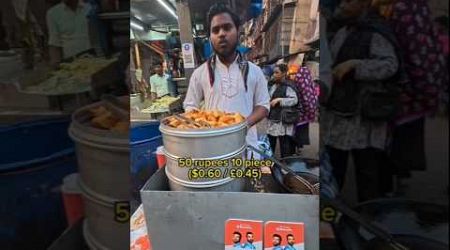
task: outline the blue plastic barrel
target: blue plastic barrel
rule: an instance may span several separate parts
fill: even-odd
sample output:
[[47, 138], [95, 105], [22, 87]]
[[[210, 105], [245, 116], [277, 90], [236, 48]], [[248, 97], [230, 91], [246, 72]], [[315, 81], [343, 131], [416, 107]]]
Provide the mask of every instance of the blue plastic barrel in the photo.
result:
[[157, 170], [157, 165], [156, 156], [154, 153], [158, 147], [162, 145], [162, 138], [161, 133], [159, 130], [160, 121], [151, 121], [132, 124], [130, 134], [130, 142], [131, 154], [130, 158], [131, 162], [131, 172], [133, 187], [133, 197], [136, 201], [140, 201], [139, 191], [145, 183]]
[[0, 243], [1, 249], [46, 249], [67, 227], [60, 189], [63, 177], [76, 171], [76, 161], [73, 143], [69, 137], [67, 131], [70, 121], [69, 117], [63, 118], [24, 123], [0, 127], [0, 195], [1, 199], [0, 206]]

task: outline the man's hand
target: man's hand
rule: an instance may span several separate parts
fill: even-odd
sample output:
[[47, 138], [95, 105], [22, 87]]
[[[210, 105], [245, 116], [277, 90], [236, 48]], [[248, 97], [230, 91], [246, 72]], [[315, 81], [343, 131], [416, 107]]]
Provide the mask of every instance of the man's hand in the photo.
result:
[[281, 102], [281, 98], [276, 98], [274, 99], [270, 102], [270, 106], [273, 107], [274, 107]]
[[247, 117], [246, 122], [247, 120], [248, 127], [251, 127], [266, 117], [267, 117], [269, 112], [268, 111], [265, 107], [261, 106], [256, 106], [251, 114]]
[[356, 66], [359, 62], [359, 60], [349, 60], [342, 63], [341, 63], [333, 68], [333, 75], [336, 80], [340, 81], [349, 73], [353, 70], [354, 70]]

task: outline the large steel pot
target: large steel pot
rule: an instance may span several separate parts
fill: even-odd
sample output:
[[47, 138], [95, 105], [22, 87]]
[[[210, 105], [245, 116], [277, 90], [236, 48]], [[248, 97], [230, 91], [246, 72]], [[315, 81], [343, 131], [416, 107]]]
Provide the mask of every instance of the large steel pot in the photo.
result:
[[91, 190], [80, 180], [80, 185], [82, 192], [82, 196], [85, 207], [85, 212], [86, 214], [84, 223], [85, 223], [83, 231], [84, 236], [89, 246], [93, 250], [119, 250], [124, 249], [129, 246], [129, 224], [116, 221], [114, 219], [116, 215], [114, 209], [116, 201], [100, 194], [98, 194]]
[[[198, 160], [203, 164], [208, 163], [212, 164], [215, 161], [221, 161], [221, 163], [225, 165], [221, 167], [211, 167], [197, 166], [183, 167], [179, 165], [179, 158], [171, 154], [166, 151], [164, 151], [166, 158], [166, 169], [167, 173], [177, 179], [184, 180], [189, 180], [189, 172], [193, 169], [203, 169], [206, 171], [214, 169], [218, 169], [216, 173], [220, 173], [222, 176], [226, 174], [226, 171], [229, 171], [230, 168], [233, 167], [233, 163], [232, 159], [239, 158], [243, 158], [246, 151], [246, 145], [245, 145], [236, 152], [232, 152], [226, 155], [220, 155], [215, 157], [198, 159], [192, 159], [186, 160], [190, 162], [195, 162]], [[210, 182], [212, 178], [198, 178], [194, 179], [191, 179], [190, 182], [195, 182], [199, 183], [206, 182]], [[218, 177], [217, 179], [223, 179], [225, 178]]]
[[[160, 128], [163, 138], [164, 149], [167, 161], [165, 170], [168, 177], [171, 190], [178, 191], [242, 191], [244, 187], [242, 180], [232, 179], [225, 173], [230, 170], [233, 166], [231, 158], [242, 158], [246, 152], [246, 142], [247, 124], [246, 122], [223, 128], [198, 129], [194, 130], [181, 130], [170, 127], [166, 125], [166, 121], [164, 118], [161, 122]], [[187, 167], [181, 166], [178, 161], [183, 158], [188, 158], [193, 161], [199, 160], [205, 163], [205, 161], [228, 160], [228, 165], [220, 167], [206, 167], [188, 165]], [[217, 168], [220, 176], [216, 178], [205, 178], [193, 179], [189, 178], [189, 171], [194, 168], [203, 169], [207, 171]]]
[[79, 109], [72, 116], [72, 122], [68, 133], [75, 142], [79, 173], [86, 218], [86, 223], [85, 236], [91, 244], [91, 248], [96, 249], [124, 249], [129, 243], [128, 230], [127, 223], [119, 223], [114, 220], [115, 213], [114, 204], [117, 202], [124, 202], [129, 201], [131, 193], [130, 148], [130, 141], [128, 133], [118, 133], [113, 131], [98, 129], [91, 126], [90, 121], [92, 117], [90, 109], [100, 106], [103, 102], [99, 102]]
[[179, 130], [165, 125], [166, 118], [161, 121], [160, 130], [163, 136], [163, 142], [166, 152], [176, 157], [188, 157], [200, 159], [203, 158], [211, 158], [229, 154], [235, 152], [237, 152], [246, 145], [247, 123], [243, 122], [232, 126], [221, 128], [202, 129], [190, 130]]
[[183, 180], [173, 176], [168, 170], [166, 167], [165, 171], [168, 178], [170, 190], [175, 191], [203, 191], [226, 192], [238, 192], [246, 190], [246, 178], [236, 178], [234, 179], [229, 177], [224, 179], [204, 181], [205, 182], [196, 182]]
[[121, 200], [128, 200], [130, 196], [130, 170], [129, 166], [130, 160], [129, 153], [130, 155], [129, 135], [106, 130], [98, 129], [90, 125], [91, 113], [88, 111], [99, 106], [103, 103], [99, 102], [79, 109], [72, 116], [72, 122], [69, 129], [69, 135], [75, 141], [79, 172], [82, 180], [88, 187], [97, 193], [109, 196], [109, 197]]

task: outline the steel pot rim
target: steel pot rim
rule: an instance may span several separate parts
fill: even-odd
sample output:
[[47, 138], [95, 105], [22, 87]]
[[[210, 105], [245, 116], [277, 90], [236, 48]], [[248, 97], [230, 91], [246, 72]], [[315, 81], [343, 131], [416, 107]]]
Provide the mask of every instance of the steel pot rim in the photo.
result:
[[170, 117], [167, 117], [161, 120], [160, 128], [159, 128], [162, 134], [173, 136], [182, 137], [192, 138], [205, 137], [220, 136], [229, 134], [237, 132], [245, 129], [246, 130], [249, 124], [245, 121], [234, 125], [221, 128], [204, 128], [188, 130], [180, 130], [172, 128], [164, 124], [164, 121]]
[[244, 153], [244, 152], [247, 148], [247, 144], [244, 144], [242, 147], [235, 151], [223, 155], [211, 157], [192, 158], [188, 157], [181, 156], [177, 156], [168, 152], [165, 148], [163, 148], [163, 152], [165, 156], [171, 160], [177, 160], [180, 158], [189, 158], [193, 160], [218, 160], [225, 159], [223, 160], [230, 159], [231, 159]]

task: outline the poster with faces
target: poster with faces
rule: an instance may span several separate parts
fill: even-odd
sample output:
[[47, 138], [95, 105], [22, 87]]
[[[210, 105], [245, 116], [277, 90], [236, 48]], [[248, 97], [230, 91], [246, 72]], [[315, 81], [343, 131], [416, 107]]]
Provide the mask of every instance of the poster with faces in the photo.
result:
[[304, 241], [304, 223], [283, 222], [273, 221], [269, 221], [265, 223], [264, 230], [264, 250], [305, 250]]
[[225, 244], [225, 250], [239, 250], [248, 249], [259, 250], [263, 250], [263, 221], [248, 220], [232, 219], [228, 219], [225, 224], [225, 236], [224, 240]]

